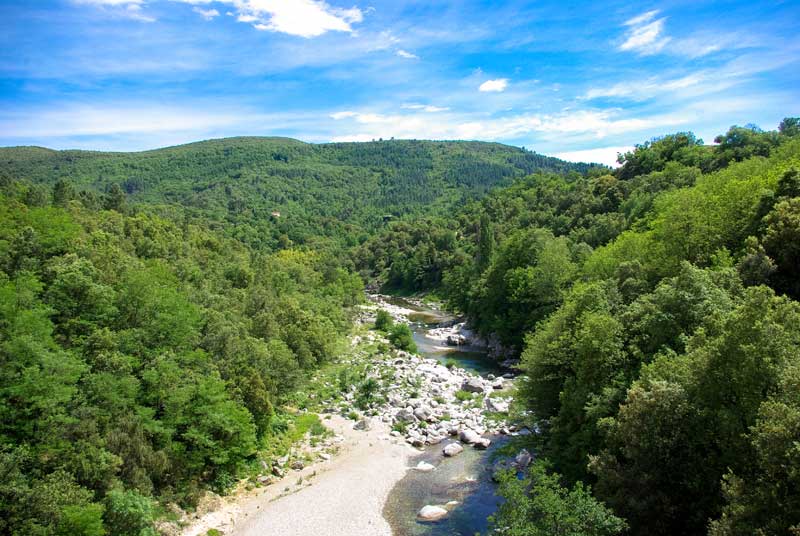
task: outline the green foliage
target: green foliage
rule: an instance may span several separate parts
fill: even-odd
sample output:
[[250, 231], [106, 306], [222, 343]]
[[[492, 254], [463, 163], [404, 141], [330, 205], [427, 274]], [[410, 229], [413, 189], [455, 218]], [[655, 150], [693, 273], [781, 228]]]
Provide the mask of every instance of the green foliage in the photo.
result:
[[392, 329], [394, 323], [392, 317], [387, 311], [381, 309], [377, 311], [375, 323], [375, 329], [387, 332]]
[[125, 491], [114, 488], [106, 497], [106, 505], [105, 520], [112, 534], [122, 536], [155, 536], [158, 534], [153, 527], [154, 517], [153, 505], [151, 500], [133, 491]]
[[413, 333], [407, 324], [400, 323], [392, 327], [388, 335], [389, 340], [396, 348], [413, 353], [417, 352], [416, 344], [413, 339]]
[[506, 499], [500, 506], [498, 512], [490, 519], [495, 531], [508, 536], [549, 536], [553, 535], [576, 536], [607, 536], [619, 534], [626, 529], [625, 521], [614, 515], [610, 509], [592, 497], [590, 489], [579, 482], [571, 489], [561, 486], [559, 474], [548, 472], [547, 465], [542, 462], [537, 462], [530, 467], [529, 472], [524, 478], [520, 479], [512, 472], [506, 472], [501, 479], [498, 493]]

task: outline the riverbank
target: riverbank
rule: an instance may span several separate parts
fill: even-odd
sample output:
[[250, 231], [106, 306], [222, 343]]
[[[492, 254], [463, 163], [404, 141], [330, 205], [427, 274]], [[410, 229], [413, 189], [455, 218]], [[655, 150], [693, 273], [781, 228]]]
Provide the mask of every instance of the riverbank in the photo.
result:
[[[181, 532], [182, 536], [205, 536], [211, 528], [229, 536], [254, 536], [262, 534], [289, 536], [319, 533], [350, 536], [392, 534], [392, 529], [383, 514], [390, 491], [408, 473], [410, 460], [434, 445], [457, 456], [466, 449], [484, 450], [492, 443], [487, 436], [512, 432], [504, 421], [510, 399], [512, 381], [492, 375], [484, 377], [454, 366], [446, 367], [436, 360], [393, 349], [380, 333], [367, 330], [376, 306], [368, 306], [361, 316], [361, 326], [351, 340], [351, 352], [334, 368], [320, 373], [309, 397], [315, 399], [309, 410], [319, 412], [322, 422], [332, 433], [325, 444], [333, 447], [323, 451], [317, 446], [306, 459], [311, 463], [297, 465], [289, 457], [270, 469], [283, 477], [277, 480], [271, 476], [258, 477], [263, 487], [237, 493], [221, 502], [217, 508], [195, 520]], [[392, 311], [399, 321], [407, 321], [412, 310]], [[413, 468], [420, 471], [431, 470], [422, 466]]]

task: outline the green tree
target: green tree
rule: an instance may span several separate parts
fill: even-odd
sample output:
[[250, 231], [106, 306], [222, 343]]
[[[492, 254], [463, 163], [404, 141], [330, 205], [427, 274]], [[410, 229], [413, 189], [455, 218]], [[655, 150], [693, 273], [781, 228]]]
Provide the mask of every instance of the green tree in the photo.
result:
[[375, 329], [382, 331], [389, 331], [393, 326], [393, 320], [390, 314], [386, 310], [380, 309], [376, 312]]
[[505, 500], [490, 520], [496, 532], [511, 536], [608, 536], [622, 533], [626, 528], [626, 522], [592, 496], [589, 488], [578, 482], [572, 489], [562, 487], [558, 474], [548, 472], [547, 465], [542, 462], [535, 462], [524, 478], [519, 479], [510, 471], [502, 477], [498, 492]]

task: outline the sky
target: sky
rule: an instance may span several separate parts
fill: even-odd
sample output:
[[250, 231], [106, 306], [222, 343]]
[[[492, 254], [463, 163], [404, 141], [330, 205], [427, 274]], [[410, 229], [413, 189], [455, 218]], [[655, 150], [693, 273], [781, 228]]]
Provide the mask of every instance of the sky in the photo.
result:
[[792, 0], [558, 1], [428, 0], [0, 0], [0, 146], [37, 145], [60, 149], [141, 150], [227, 136], [287, 136], [310, 142], [361, 141], [383, 138], [464, 139], [502, 142], [575, 161], [614, 162], [617, 153], [657, 136], [689, 129], [709, 143], [732, 125], [754, 124], [773, 130], [784, 116], [800, 116], [800, 1]]

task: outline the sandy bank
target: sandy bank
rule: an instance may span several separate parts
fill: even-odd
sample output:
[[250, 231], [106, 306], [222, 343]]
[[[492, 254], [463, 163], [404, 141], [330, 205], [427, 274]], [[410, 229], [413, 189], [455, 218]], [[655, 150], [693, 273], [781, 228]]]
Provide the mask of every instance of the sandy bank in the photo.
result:
[[371, 431], [353, 431], [353, 422], [334, 414], [331, 419], [324, 421], [325, 425], [344, 438], [339, 451], [331, 460], [314, 464], [300, 471], [291, 471], [281, 480], [249, 494], [228, 498], [222, 508], [208, 515], [183, 532], [184, 536], [203, 536], [210, 527], [222, 530], [226, 536], [306, 536], [316, 534], [335, 536], [372, 536], [391, 535], [390, 526], [383, 517], [382, 511], [390, 490], [406, 473], [408, 459], [418, 452], [403, 441], [390, 436], [388, 426], [374, 419]]

